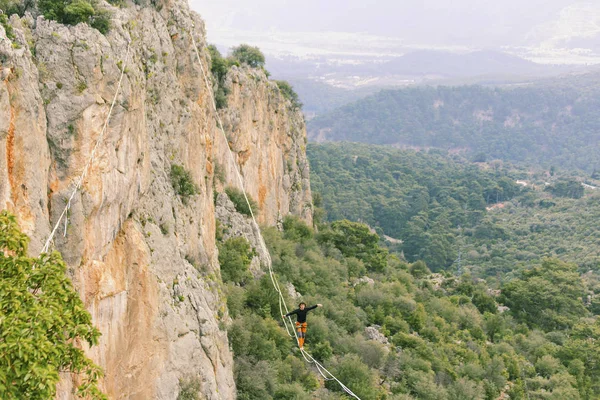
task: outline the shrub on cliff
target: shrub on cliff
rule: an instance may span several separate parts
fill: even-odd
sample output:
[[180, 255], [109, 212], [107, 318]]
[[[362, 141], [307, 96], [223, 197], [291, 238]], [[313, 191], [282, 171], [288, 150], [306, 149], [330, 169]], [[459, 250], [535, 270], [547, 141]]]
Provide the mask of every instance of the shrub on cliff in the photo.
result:
[[223, 57], [215, 45], [209, 45], [208, 48], [211, 59], [211, 71], [216, 80], [220, 82], [224, 79], [228, 72], [232, 64], [231, 60], [229, 60]]
[[215, 101], [217, 109], [221, 109], [227, 107], [227, 96], [229, 92], [227, 88], [225, 88], [224, 83], [226, 76], [232, 66], [240, 63], [232, 58], [224, 58], [216, 47], [215, 45], [209, 45], [208, 48], [211, 58], [211, 71], [218, 87], [214, 91]]
[[15, 38], [12, 26], [8, 23], [8, 19], [7, 15], [3, 14], [0, 14], [0, 24], [4, 27], [7, 38], [13, 40]]
[[258, 47], [254, 47], [246, 44], [242, 44], [238, 46], [233, 48], [231, 54], [234, 59], [238, 60], [241, 64], [245, 64], [253, 68], [257, 68], [264, 67], [265, 61], [265, 57]]
[[202, 383], [201, 379], [197, 376], [191, 376], [184, 378], [180, 378], [179, 385], [180, 383], [180, 390], [178, 395], [177, 400], [201, 400], [202, 398], [200, 394], [202, 390]]
[[190, 173], [182, 166], [175, 164], [171, 165], [170, 179], [171, 177], [171, 182], [176, 194], [181, 198], [183, 203], [186, 204], [191, 196], [197, 195], [199, 189], [195, 183], [194, 183]]
[[31, 9], [34, 5], [33, 1], [29, 0], [0, 0], [0, 10], [3, 10], [5, 16], [8, 17], [14, 14], [16, 14], [22, 17], [27, 9]]
[[238, 212], [245, 215], [250, 216], [254, 213], [255, 215], [259, 210], [259, 208], [255, 201], [248, 196], [248, 202], [250, 203], [250, 207], [249, 207], [243, 192], [237, 188], [231, 187], [226, 187], [225, 192], [229, 198], [234, 204], [235, 207]]
[[85, 0], [68, 0], [64, 1], [56, 0], [38, 0], [38, 6], [39, 10], [46, 19], [50, 19], [68, 25], [76, 25], [83, 22], [88, 24], [94, 28], [99, 30], [103, 34], [107, 33], [110, 27], [110, 14], [106, 11], [99, 8], [96, 3]]
[[43, 254], [38, 258], [30, 258], [27, 254], [28, 238], [20, 232], [14, 217], [3, 211], [0, 215], [0, 399], [50, 399], [55, 397], [57, 384], [60, 378], [59, 373], [65, 371], [77, 373], [80, 378], [79, 395], [86, 398], [105, 399], [96, 384], [102, 371], [88, 359], [77, 343], [84, 342], [90, 346], [97, 345], [100, 332], [92, 326], [91, 318], [66, 274], [66, 267], [59, 253]]
[[301, 108], [303, 104], [300, 102], [298, 94], [294, 90], [292, 86], [287, 81], [281, 80], [276, 80], [275, 82], [283, 96], [287, 99], [291, 101], [293, 108]]

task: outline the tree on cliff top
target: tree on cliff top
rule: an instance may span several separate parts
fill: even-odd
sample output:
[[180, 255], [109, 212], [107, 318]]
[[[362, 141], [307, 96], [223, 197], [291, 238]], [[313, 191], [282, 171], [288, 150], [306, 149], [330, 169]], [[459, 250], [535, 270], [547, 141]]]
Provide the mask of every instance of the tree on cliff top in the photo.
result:
[[265, 57], [258, 47], [254, 47], [247, 44], [242, 44], [238, 46], [233, 48], [232, 51], [231, 56], [242, 64], [246, 64], [253, 68], [257, 68], [264, 67], [265, 63]]
[[91, 318], [66, 274], [66, 268], [60, 253], [43, 254], [38, 258], [27, 257], [28, 237], [20, 232], [15, 217], [4, 211], [0, 213], [0, 399], [49, 399], [55, 397], [60, 372], [70, 372], [78, 374], [80, 384], [78, 390], [80, 396], [95, 399], [106, 399], [97, 386], [97, 382], [102, 373], [99, 367], [86, 357], [80, 345], [84, 342], [91, 346], [97, 344], [100, 333], [92, 324]]
[[83, 22], [105, 34], [110, 30], [110, 12], [99, 7], [97, 2], [84, 0], [68, 0], [64, 1], [50, 0], [38, 0], [38, 6], [39, 10], [45, 18], [53, 20], [63, 24], [72, 25], [76, 25]]

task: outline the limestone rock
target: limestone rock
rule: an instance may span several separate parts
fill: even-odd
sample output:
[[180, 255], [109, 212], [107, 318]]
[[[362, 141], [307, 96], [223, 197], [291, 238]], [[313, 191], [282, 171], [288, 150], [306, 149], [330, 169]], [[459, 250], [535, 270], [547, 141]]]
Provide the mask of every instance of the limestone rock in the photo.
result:
[[365, 335], [367, 339], [375, 341], [382, 344], [387, 345], [389, 344], [387, 337], [380, 332], [381, 327], [377, 325], [371, 325], [373, 326], [366, 327], [365, 330]]
[[367, 276], [364, 276], [360, 278], [355, 280], [353, 284], [353, 286], [357, 286], [361, 284], [365, 284], [369, 286], [374, 286], [375, 282], [373, 279]]
[[291, 282], [288, 282], [285, 286], [286, 289], [290, 297], [295, 300], [301, 299], [302, 296], [301, 293], [299, 293]]

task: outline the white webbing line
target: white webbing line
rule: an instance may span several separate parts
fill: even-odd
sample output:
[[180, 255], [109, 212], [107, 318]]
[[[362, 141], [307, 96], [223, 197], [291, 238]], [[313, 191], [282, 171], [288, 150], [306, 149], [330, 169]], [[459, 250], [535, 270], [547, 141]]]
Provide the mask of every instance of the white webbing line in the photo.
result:
[[118, 85], [107, 116], [100, 135], [97, 140], [88, 160], [71, 194], [63, 211], [59, 217], [45, 244], [40, 253], [47, 253], [59, 227], [64, 217], [65, 221], [64, 231], [63, 235], [66, 236], [68, 224], [68, 212], [71, 206], [71, 203], [77, 192], [81, 187], [95, 157], [96, 152], [108, 128], [108, 124], [119, 93], [121, 88], [123, 78], [128, 59], [131, 41], [128, 40], [126, 55], [122, 67]]
[[[289, 314], [289, 310], [279, 284], [272, 268], [272, 261], [257, 222], [244, 186], [244, 181], [234, 156], [217, 109], [213, 93], [210, 93], [210, 97], [213, 108], [218, 124], [220, 130], [227, 145], [230, 158], [238, 179], [243, 194], [249, 208], [254, 227], [264, 254], [267, 258], [267, 266], [269, 270], [269, 274], [275, 289], [279, 296], [279, 306], [281, 315], [283, 315], [283, 308]], [[318, 362], [307, 352], [302, 349], [300, 350], [305, 360], [309, 363], [313, 363], [325, 380], [335, 380], [347, 394], [359, 400], [362, 400]], [[191, 37], [196, 55], [204, 78], [205, 83], [210, 92], [214, 91], [213, 90], [202, 62], [193, 32], [189, 32]], [[284, 317], [284, 324], [289, 335], [295, 337], [299, 346], [299, 341], [297, 335], [290, 333], [287, 323]], [[294, 325], [290, 317], [288, 317], [289, 322], [293, 329]], [[329, 378], [323, 373], [325, 372], [331, 377]]]

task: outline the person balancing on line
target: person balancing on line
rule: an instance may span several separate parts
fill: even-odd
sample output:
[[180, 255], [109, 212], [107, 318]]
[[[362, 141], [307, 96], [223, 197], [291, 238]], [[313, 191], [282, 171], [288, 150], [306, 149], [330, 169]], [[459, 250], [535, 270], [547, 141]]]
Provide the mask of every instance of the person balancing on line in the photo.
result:
[[302, 351], [307, 329], [307, 325], [306, 318], [308, 312], [318, 307], [322, 307], [322, 304], [318, 304], [307, 308], [305, 303], [301, 302], [298, 309], [294, 310], [283, 316], [284, 319], [290, 316], [296, 314], [297, 318], [296, 326], [299, 346]]

